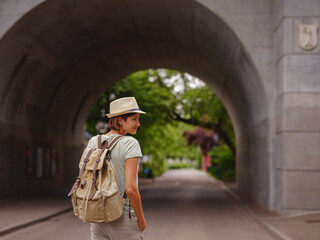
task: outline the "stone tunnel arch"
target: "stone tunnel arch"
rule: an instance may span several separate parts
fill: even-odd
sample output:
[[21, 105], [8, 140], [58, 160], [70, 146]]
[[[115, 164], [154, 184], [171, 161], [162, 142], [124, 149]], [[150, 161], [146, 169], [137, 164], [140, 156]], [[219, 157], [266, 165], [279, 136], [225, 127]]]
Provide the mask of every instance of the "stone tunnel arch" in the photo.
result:
[[[254, 63], [240, 40], [227, 24], [213, 12], [194, 0], [160, 1], [150, 1], [138, 0], [122, 1], [114, 0], [104, 1], [48, 0], [35, 7], [13, 25], [0, 41], [0, 129], [1, 133], [0, 158], [2, 163], [0, 174], [2, 185], [0, 196], [7, 196], [30, 193], [46, 193], [51, 190], [64, 192], [70, 185], [76, 173], [74, 167], [78, 159], [82, 129], [87, 115], [94, 100], [113, 82], [130, 73], [142, 69], [164, 67], [188, 72], [203, 80], [214, 90], [223, 101], [231, 116], [236, 131], [237, 149], [237, 186], [240, 193], [269, 208], [271, 203], [271, 176], [269, 148], [270, 147], [268, 103], [264, 86]], [[50, 146], [56, 148], [59, 162], [59, 173], [56, 178], [25, 180], [25, 151], [27, 146]]]

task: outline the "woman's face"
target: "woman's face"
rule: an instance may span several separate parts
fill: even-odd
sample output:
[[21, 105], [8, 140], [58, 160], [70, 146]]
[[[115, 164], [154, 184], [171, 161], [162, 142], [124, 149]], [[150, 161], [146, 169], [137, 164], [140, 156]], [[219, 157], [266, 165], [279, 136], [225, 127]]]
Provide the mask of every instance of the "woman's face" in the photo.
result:
[[139, 119], [140, 115], [141, 114], [137, 113], [133, 115], [128, 117], [127, 120], [125, 120], [120, 117], [119, 122], [122, 128], [122, 129], [125, 133], [125, 134], [129, 133], [134, 135], [135, 133], [136, 135], [137, 130], [140, 125]]

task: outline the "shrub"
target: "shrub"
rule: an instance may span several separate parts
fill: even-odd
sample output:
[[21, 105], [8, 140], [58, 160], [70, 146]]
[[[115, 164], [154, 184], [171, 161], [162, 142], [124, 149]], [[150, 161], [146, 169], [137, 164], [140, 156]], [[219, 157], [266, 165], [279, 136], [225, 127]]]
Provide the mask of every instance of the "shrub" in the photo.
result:
[[197, 164], [194, 164], [190, 162], [191, 163], [185, 162], [176, 162], [178, 163], [171, 164], [169, 165], [169, 169], [175, 169], [190, 168], [196, 168], [197, 166]]
[[235, 169], [236, 164], [235, 161], [235, 157], [228, 147], [224, 144], [224, 145], [217, 146], [212, 149], [209, 153], [211, 157], [212, 167], [209, 168], [209, 173], [218, 179], [225, 181], [235, 181], [236, 172]]

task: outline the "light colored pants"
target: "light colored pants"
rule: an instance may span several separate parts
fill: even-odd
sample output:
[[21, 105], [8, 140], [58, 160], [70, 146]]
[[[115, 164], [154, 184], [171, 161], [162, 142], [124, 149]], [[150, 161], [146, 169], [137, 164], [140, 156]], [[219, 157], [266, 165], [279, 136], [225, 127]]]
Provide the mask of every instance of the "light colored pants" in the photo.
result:
[[143, 240], [144, 236], [143, 232], [141, 232], [138, 226], [137, 219], [135, 216], [131, 216], [131, 220], [128, 214], [124, 212], [124, 215], [119, 219], [113, 222], [107, 223], [91, 223], [91, 229], [90, 227], [91, 235], [91, 240]]

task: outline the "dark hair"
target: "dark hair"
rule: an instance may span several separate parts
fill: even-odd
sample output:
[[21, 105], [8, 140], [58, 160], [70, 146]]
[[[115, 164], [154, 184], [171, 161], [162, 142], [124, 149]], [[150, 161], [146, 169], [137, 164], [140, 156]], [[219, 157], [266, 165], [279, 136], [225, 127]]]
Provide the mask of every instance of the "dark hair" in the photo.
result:
[[120, 117], [126, 121], [128, 117], [129, 117], [137, 113], [127, 113], [129, 114], [125, 114], [118, 116], [110, 118], [108, 124], [108, 128], [114, 130], [120, 130], [119, 119]]

